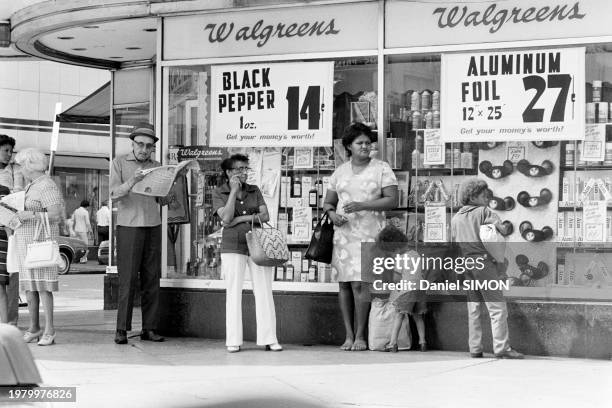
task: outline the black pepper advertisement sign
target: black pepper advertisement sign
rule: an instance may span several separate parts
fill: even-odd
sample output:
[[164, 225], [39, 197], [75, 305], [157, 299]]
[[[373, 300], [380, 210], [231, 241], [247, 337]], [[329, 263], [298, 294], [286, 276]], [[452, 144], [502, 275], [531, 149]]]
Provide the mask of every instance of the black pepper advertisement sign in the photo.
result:
[[309, 62], [307, 63], [286, 63], [211, 66], [211, 130], [210, 145], [215, 147], [324, 146], [332, 146], [333, 74], [333, 62]]
[[575, 140], [584, 138], [585, 118], [585, 50], [582, 46], [573, 48], [516, 50], [500, 52], [444, 54], [442, 58], [441, 128], [443, 140], [447, 142], [469, 141], [478, 142], [501, 141]]

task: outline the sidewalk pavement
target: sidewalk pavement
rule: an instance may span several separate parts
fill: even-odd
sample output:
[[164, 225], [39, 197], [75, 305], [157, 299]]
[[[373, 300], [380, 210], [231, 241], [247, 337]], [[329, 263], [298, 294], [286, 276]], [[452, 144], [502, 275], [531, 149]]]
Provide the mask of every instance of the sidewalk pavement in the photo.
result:
[[[42, 348], [33, 343], [30, 347], [46, 386], [77, 386], [77, 404], [63, 403], [55, 406], [104, 407], [234, 407], [264, 408], [279, 407], [398, 407], [407, 408], [450, 407], [488, 408], [565, 407], [609, 407], [612, 384], [612, 366], [611, 361], [558, 358], [529, 357], [525, 360], [470, 359], [467, 353], [434, 351], [424, 353], [416, 351], [393, 353], [371, 352], [343, 352], [334, 346], [309, 346], [286, 344], [283, 353], [267, 352], [252, 343], [246, 343], [242, 352], [231, 354], [226, 353], [223, 341], [194, 338], [169, 338], [163, 343], [144, 342], [132, 337], [127, 345], [114, 345], [115, 311], [56, 311], [57, 345]], [[140, 311], [135, 309], [134, 314], [134, 335], [140, 327]], [[22, 316], [21, 326], [27, 321], [27, 316]]]

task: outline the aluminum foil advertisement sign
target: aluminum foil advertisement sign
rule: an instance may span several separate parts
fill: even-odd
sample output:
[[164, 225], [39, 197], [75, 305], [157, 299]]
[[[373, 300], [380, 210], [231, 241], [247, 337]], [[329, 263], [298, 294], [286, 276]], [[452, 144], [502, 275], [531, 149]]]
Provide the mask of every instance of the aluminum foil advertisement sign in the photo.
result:
[[442, 138], [447, 142], [470, 141], [478, 142], [509, 141], [575, 140], [584, 138], [585, 119], [585, 48], [514, 50], [499, 52], [444, 54], [442, 60], [441, 126]]

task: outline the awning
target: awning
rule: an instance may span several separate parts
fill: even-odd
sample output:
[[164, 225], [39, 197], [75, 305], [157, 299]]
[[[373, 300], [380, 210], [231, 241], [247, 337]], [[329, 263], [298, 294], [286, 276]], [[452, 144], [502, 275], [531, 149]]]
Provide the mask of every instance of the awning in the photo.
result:
[[87, 123], [110, 124], [110, 81], [82, 100], [57, 116], [56, 120], [60, 122], [83, 123]]
[[57, 172], [57, 168], [77, 168], [88, 169], [105, 170], [109, 170], [110, 164], [109, 160], [107, 158], [99, 157], [92, 157], [70, 156], [56, 155], [54, 158], [54, 167]]

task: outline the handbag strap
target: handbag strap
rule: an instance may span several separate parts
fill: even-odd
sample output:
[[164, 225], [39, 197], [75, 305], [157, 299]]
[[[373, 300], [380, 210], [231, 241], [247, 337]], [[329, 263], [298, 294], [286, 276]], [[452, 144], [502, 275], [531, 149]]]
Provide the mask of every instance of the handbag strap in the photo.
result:
[[[261, 219], [259, 215], [260, 214], [254, 214], [257, 218], [260, 225], [263, 227], [264, 223], [262, 223]], [[255, 217], [253, 217], [251, 221], [251, 230], [254, 230], [255, 227], [254, 226]]]
[[42, 227], [43, 229], [42, 220], [40, 219], [41, 218], [37, 216], [36, 227], [35, 232], [33, 236], [33, 240], [34, 242], [38, 241], [41, 231]]
[[43, 213], [38, 213], [36, 228], [33, 238], [33, 241], [38, 241], [40, 236], [41, 232], [44, 232], [44, 240], [51, 240], [51, 230], [47, 211]]
[[45, 240], [50, 240], [51, 238], [51, 230], [49, 218], [47, 211], [43, 212], [41, 216], [43, 219], [44, 228], [45, 234]]

